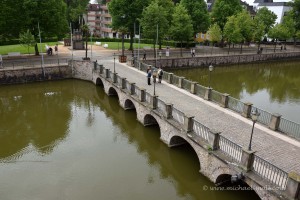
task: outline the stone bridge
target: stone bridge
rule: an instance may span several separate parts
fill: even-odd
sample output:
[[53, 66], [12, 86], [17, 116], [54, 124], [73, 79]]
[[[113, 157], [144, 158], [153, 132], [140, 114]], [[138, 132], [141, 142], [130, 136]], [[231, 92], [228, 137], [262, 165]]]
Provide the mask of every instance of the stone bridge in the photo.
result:
[[[150, 93], [145, 89], [143, 84], [138, 84], [129, 78], [120, 75], [115, 72], [115, 63], [100, 65], [94, 63], [78, 61], [73, 61], [72, 68], [73, 78], [84, 79], [102, 87], [107, 95], [116, 95], [119, 100], [120, 106], [126, 110], [135, 108], [137, 116], [137, 120], [145, 126], [156, 125], [160, 127], [160, 140], [170, 147], [174, 147], [188, 143], [196, 153], [200, 164], [199, 168], [201, 173], [206, 176], [213, 182], [218, 184], [231, 178], [241, 177], [243, 181], [249, 185], [262, 199], [300, 199], [300, 177], [297, 170], [288, 172], [286, 170], [276, 166], [276, 162], [274, 163], [269, 162], [262, 156], [253, 151], [248, 151], [240, 145], [230, 140], [226, 135], [222, 135], [220, 131], [214, 130], [212, 126], [210, 128], [190, 114], [180, 110], [172, 101], [168, 102], [156, 95]], [[119, 67], [117, 72], [121, 72]], [[128, 71], [134, 69], [124, 69]], [[199, 192], [203, 189], [199, 187]]]

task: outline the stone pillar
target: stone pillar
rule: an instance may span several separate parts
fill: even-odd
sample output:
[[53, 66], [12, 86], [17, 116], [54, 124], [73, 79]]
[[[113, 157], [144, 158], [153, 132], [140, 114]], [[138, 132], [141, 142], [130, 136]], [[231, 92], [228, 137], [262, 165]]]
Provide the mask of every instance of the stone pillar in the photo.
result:
[[109, 69], [105, 69], [105, 77], [106, 79], [109, 78]]
[[130, 83], [130, 95], [134, 95], [135, 91], [135, 83]]
[[172, 117], [172, 112], [173, 104], [168, 104], [170, 103], [166, 104], [166, 111], [165, 116], [167, 119], [171, 119]]
[[169, 84], [173, 84], [173, 73], [169, 73], [168, 76], [167, 81]]
[[97, 65], [98, 67], [97, 62], [94, 62], [94, 69], [96, 72], [97, 69]]
[[192, 131], [193, 129], [193, 120], [194, 116], [185, 115], [184, 118], [184, 128], [187, 133]]
[[219, 132], [215, 130], [210, 130], [208, 136], [209, 145], [211, 146], [212, 150], [216, 150], [219, 149], [219, 144], [220, 132]]
[[150, 99], [151, 103], [150, 104], [152, 109], [156, 109], [157, 107], [157, 96], [151, 96], [151, 101]]
[[104, 69], [103, 65], [99, 65], [100, 67], [100, 74], [104, 73], [103, 72], [103, 68]]
[[220, 106], [224, 108], [228, 108], [228, 104], [229, 94], [225, 93], [221, 95], [223, 96], [222, 97]]
[[287, 198], [296, 199], [300, 199], [300, 175], [295, 172], [290, 172], [288, 175], [287, 186], [286, 184], [285, 194], [289, 197]]
[[269, 126], [270, 129], [275, 131], [278, 130], [279, 124], [280, 124], [281, 116], [280, 114], [275, 113], [273, 114], [272, 115], [271, 120]]
[[126, 78], [121, 78], [122, 82], [122, 84], [121, 89], [125, 89], [126, 87]]
[[247, 172], [252, 170], [251, 169], [253, 164], [254, 158], [254, 153], [255, 153], [254, 151], [250, 151], [246, 149], [243, 148], [242, 150], [242, 154], [240, 166], [243, 170]]
[[140, 95], [139, 99], [141, 102], [145, 102], [146, 94], [146, 90], [143, 88], [141, 88], [140, 91]]
[[196, 86], [197, 82], [192, 82], [191, 85], [191, 93], [194, 94], [196, 93]]
[[246, 118], [250, 118], [251, 117], [251, 113], [252, 105], [254, 104], [250, 103], [244, 103], [243, 111], [242, 116]]
[[211, 94], [212, 88], [208, 88], [207, 86], [205, 93], [204, 99], [210, 101], [211, 99]]
[[113, 73], [113, 83], [117, 83], [117, 73]]
[[183, 79], [185, 79], [185, 77], [179, 77], [179, 81], [178, 86], [179, 88], [183, 88]]

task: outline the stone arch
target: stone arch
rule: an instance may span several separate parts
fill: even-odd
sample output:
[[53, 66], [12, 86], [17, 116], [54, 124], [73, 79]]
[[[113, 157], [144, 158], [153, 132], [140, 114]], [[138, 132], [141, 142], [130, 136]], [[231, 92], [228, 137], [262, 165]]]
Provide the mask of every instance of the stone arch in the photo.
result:
[[181, 146], [179, 145], [189, 144], [185, 139], [179, 136], [176, 135], [171, 138], [168, 146], [170, 147]]
[[100, 87], [104, 88], [104, 85], [102, 80], [98, 77], [96, 80], [96, 86], [102, 86]]
[[118, 94], [115, 88], [111, 87], [108, 89], [107, 95], [108, 93], [108, 96], [118, 96]]
[[213, 171], [211, 175], [211, 179], [215, 184], [219, 184], [224, 178], [229, 177], [226, 175], [233, 175], [237, 174], [237, 172], [227, 167], [223, 167], [219, 166], [220, 167], [215, 168]]
[[124, 105], [124, 109], [127, 110], [134, 110], [132, 109], [136, 110], [136, 108], [134, 104], [130, 99], [126, 99]]
[[144, 117], [144, 121], [143, 122], [144, 126], [157, 125], [158, 125], [158, 123], [156, 119], [150, 114], [146, 114]]

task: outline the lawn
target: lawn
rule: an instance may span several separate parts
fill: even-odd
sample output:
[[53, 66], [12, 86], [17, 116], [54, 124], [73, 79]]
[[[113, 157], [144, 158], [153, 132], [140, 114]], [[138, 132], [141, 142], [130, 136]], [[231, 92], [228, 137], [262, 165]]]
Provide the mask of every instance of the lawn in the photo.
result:
[[[120, 51], [122, 48], [122, 43], [120, 42], [101, 42], [102, 46], [105, 44], [108, 44], [108, 49], [117, 50], [119, 49]], [[146, 44], [142, 43], [139, 45], [138, 43], [134, 43], [133, 45], [134, 49], [137, 49], [140, 45], [140, 49], [143, 49], [144, 47], [149, 48], [147, 47], [153, 48], [153, 44]], [[130, 43], [124, 43], [125, 50], [130, 48]], [[95, 44], [94, 41], [93, 44]]]
[[[20, 45], [12, 45], [0, 46], [0, 55], [6, 55], [10, 52], [20, 52], [22, 54], [28, 54], [28, 50], [26, 46], [23, 46], [19, 44]], [[43, 51], [44, 52], [46, 52], [45, 45], [47, 44], [49, 46], [53, 47], [57, 44], [61, 45], [60, 44], [56, 42], [51, 42], [47, 43], [38, 43], [38, 48], [40, 49], [42, 45]], [[31, 54], [35, 54], [34, 47], [30, 47], [29, 49], [29, 53]]]

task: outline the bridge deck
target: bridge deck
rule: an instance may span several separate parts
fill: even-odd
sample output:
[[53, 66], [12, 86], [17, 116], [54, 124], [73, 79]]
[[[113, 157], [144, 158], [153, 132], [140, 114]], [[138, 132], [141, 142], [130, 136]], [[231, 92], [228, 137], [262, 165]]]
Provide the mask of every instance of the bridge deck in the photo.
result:
[[[156, 94], [161, 99], [167, 103], [171, 103], [178, 109], [195, 117], [195, 119], [211, 129], [219, 131], [227, 138], [245, 148], [247, 148], [249, 143], [252, 125], [252, 121], [241, 116], [227, 109], [225, 109], [211, 102], [205, 100], [182, 89], [180, 89], [163, 81], [162, 84], [156, 84]], [[297, 141], [267, 128], [259, 124], [256, 124], [253, 136], [252, 145], [252, 150], [256, 151], [256, 154], [267, 161], [287, 172], [296, 171], [299, 175], [300, 171], [300, 142]], [[153, 82], [151, 86], [147, 85], [146, 73], [129, 66], [116, 62], [116, 72], [122, 77], [126, 77], [128, 81], [136, 83], [137, 86], [145, 88], [149, 93], [153, 94]], [[106, 68], [110, 68], [113, 72], [113, 60], [106, 60], [100, 62]]]

